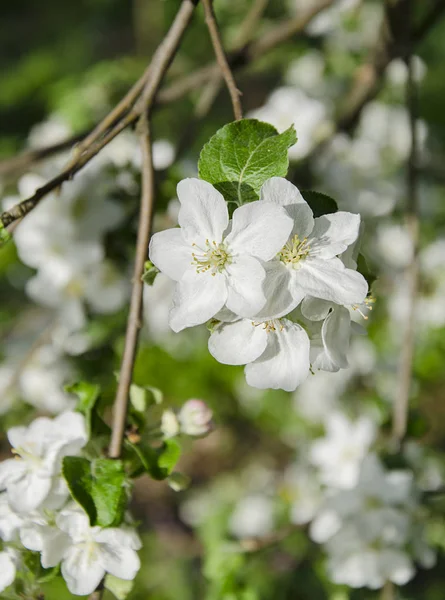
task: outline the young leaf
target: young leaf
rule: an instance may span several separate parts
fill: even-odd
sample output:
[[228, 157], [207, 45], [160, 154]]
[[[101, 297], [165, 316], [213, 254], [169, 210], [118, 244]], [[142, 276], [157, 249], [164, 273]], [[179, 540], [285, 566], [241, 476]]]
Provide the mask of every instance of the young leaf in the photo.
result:
[[[131, 448], [138, 458], [144, 471], [148, 473], [154, 480], [164, 480], [171, 474], [180, 456], [181, 450], [180, 446], [176, 441], [172, 440], [165, 440], [163, 444], [160, 448], [154, 448], [146, 444], [132, 444], [127, 439], [126, 446]], [[139, 469], [136, 469], [133, 476], [141, 474]]]
[[267, 179], [274, 176], [286, 176], [289, 164], [288, 157], [288, 148], [297, 142], [296, 132], [292, 126], [280, 135], [272, 125], [253, 119], [246, 119], [228, 124], [219, 130], [202, 149], [198, 164], [199, 176], [214, 185], [225, 197], [226, 201], [235, 203], [239, 205], [258, 199], [260, 188]]
[[68, 456], [63, 459], [62, 473], [68, 485], [72, 497], [85, 511], [89, 517], [91, 525], [96, 525], [97, 513], [95, 504], [91, 495], [91, 487], [92, 483], [90, 462], [86, 458], [80, 457], [74, 457]]
[[139, 386], [135, 384], [131, 384], [129, 396], [132, 407], [139, 412], [145, 412], [148, 407], [155, 404], [161, 404], [163, 400], [163, 394], [159, 389], [149, 386]]
[[11, 235], [1, 222], [0, 223], [0, 248], [3, 246], [12, 239]]
[[89, 517], [91, 525], [98, 525], [103, 527], [119, 525], [122, 521], [126, 504], [126, 490], [125, 481], [126, 477], [122, 461], [107, 459], [98, 459], [92, 462], [82, 457], [65, 457], [63, 461], [63, 475], [66, 480], [73, 499], [82, 506]]
[[150, 286], [152, 286], [158, 273], [160, 272], [158, 268], [150, 261], [146, 261], [144, 265], [144, 272], [142, 276], [142, 281], [146, 284]]
[[115, 596], [117, 600], [125, 600], [126, 598], [132, 590], [135, 581], [130, 581], [121, 579], [111, 574], [107, 574], [104, 581], [104, 587], [111, 592]]
[[165, 477], [171, 474], [175, 466], [179, 459], [181, 452], [181, 448], [179, 444], [175, 439], [169, 439], [165, 440], [160, 452], [159, 453], [158, 464], [164, 473], [166, 473]]
[[92, 475], [91, 495], [95, 505], [97, 514], [96, 525], [106, 527], [119, 525], [122, 521], [127, 499], [125, 482], [126, 476], [122, 461], [109, 459], [96, 459], [91, 465]]
[[338, 207], [336, 201], [332, 198], [322, 193], [310, 190], [300, 190], [303, 197], [309, 205], [314, 213], [314, 217], [318, 217], [325, 214], [329, 214], [334, 213], [338, 211]]
[[65, 389], [67, 392], [75, 394], [78, 398], [78, 402], [76, 408], [76, 410], [85, 416], [89, 438], [91, 434], [93, 415], [94, 409], [100, 394], [100, 386], [83, 381], [82, 381], [71, 384], [67, 385], [66, 384]]

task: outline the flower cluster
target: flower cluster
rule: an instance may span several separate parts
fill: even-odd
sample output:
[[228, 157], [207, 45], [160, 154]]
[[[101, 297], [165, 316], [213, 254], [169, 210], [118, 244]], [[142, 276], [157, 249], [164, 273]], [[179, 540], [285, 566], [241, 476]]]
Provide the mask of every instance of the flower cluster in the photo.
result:
[[310, 534], [313, 540], [323, 544], [328, 555], [327, 567], [330, 578], [335, 582], [357, 587], [381, 588], [387, 580], [399, 585], [405, 585], [414, 575], [415, 571], [411, 555], [425, 567], [432, 567], [435, 562], [435, 554], [426, 544], [418, 512], [418, 504], [410, 471], [386, 471], [375, 454], [370, 454], [362, 462], [357, 484], [351, 489], [340, 491], [328, 496], [311, 525]]
[[293, 390], [307, 377], [310, 368], [336, 371], [347, 366], [346, 355], [353, 326], [349, 312], [367, 301], [368, 286], [362, 275], [355, 270], [357, 265], [352, 255], [359, 234], [360, 216], [351, 213], [339, 212], [314, 218], [312, 210], [296, 187], [283, 178], [274, 177], [263, 183], [260, 200], [237, 207], [231, 219], [223, 196], [209, 183], [196, 179], [182, 180], [178, 186], [180, 228], [169, 229], [155, 234], [150, 243], [150, 258], [158, 268], [177, 283], [170, 313], [170, 325], [174, 332], [212, 320], [209, 350], [218, 361], [225, 364], [245, 365], [246, 381], [254, 387]]
[[[92, 594], [107, 572], [122, 579], [133, 580], [140, 566], [137, 551], [140, 547], [140, 542], [135, 530], [128, 525], [106, 528], [91, 526], [85, 512], [71, 501], [67, 484], [61, 473], [63, 457], [78, 456], [88, 441], [85, 419], [80, 413], [68, 411], [53, 419], [37, 418], [27, 427], [14, 427], [8, 431], [8, 438], [16, 458], [0, 462], [0, 538], [5, 544], [0, 556], [0, 592], [13, 583], [22, 562], [23, 549], [40, 553], [41, 565], [47, 569], [61, 564], [61, 572], [70, 591], [76, 595]], [[23, 547], [20, 551], [17, 542]]]
[[[90, 170], [85, 177], [65, 184], [61, 195], [54, 194], [42, 201], [17, 228], [14, 237], [20, 260], [38, 271], [27, 283], [26, 290], [29, 296], [38, 303], [58, 311], [60, 325], [54, 329], [52, 337], [58, 347], [73, 354], [84, 352], [88, 343], [80, 338], [78, 333], [87, 325], [87, 309], [95, 313], [113, 313], [122, 306], [127, 296], [127, 282], [112, 263], [105, 259], [104, 235], [122, 221], [123, 211], [117, 203], [110, 199], [111, 183], [105, 184], [101, 171]], [[29, 195], [45, 181], [38, 176], [29, 174], [18, 182], [21, 195]], [[95, 189], [94, 202], [89, 199], [89, 189]]]

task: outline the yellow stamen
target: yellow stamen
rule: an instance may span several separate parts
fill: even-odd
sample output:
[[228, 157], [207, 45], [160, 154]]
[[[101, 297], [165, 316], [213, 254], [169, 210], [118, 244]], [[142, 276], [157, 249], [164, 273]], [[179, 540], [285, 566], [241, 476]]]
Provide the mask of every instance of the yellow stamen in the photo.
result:
[[193, 260], [191, 264], [196, 267], [196, 271], [199, 273], [205, 273], [211, 271], [211, 275], [214, 276], [223, 271], [226, 265], [231, 263], [231, 257], [224, 243], [217, 244], [215, 241], [210, 242], [207, 238], [204, 248], [199, 248], [194, 242], [192, 246], [200, 249], [200, 253], [193, 252], [192, 255]]
[[279, 258], [283, 263], [291, 265], [294, 268], [298, 268], [300, 261], [305, 259], [308, 255], [310, 251], [310, 246], [308, 243], [308, 238], [306, 237], [301, 240], [298, 235], [295, 235], [290, 242], [285, 245], [279, 254]]

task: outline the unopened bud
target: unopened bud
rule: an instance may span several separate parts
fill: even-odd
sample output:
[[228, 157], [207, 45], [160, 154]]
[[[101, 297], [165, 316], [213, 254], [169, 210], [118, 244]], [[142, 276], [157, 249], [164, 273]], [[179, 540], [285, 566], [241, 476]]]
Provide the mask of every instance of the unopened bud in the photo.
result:
[[175, 414], [171, 409], [168, 409], [163, 412], [161, 420], [161, 430], [165, 438], [170, 438], [174, 437], [178, 434], [180, 429], [180, 425], [177, 418]]
[[178, 415], [181, 432], [187, 435], [194, 436], [202, 436], [208, 434], [213, 428], [212, 418], [213, 414], [210, 408], [202, 400], [192, 399], [186, 402], [182, 407]]

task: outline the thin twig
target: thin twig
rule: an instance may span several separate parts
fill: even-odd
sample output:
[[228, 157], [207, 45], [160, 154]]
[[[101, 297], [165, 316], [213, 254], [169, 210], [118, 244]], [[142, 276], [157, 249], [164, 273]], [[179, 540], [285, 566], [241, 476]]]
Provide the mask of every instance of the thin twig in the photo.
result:
[[11, 158], [0, 161], [0, 176], [10, 175], [18, 172], [22, 172], [30, 166], [43, 160], [55, 154], [68, 150], [74, 145], [84, 139], [88, 132], [84, 132], [79, 134], [74, 135], [69, 138], [51, 145], [25, 151]]
[[243, 20], [233, 42], [233, 48], [238, 49], [249, 43], [254, 36], [253, 35], [270, 0], [254, 0], [247, 14]]
[[[413, 71], [413, 60], [411, 48], [409, 48], [406, 60], [408, 74], [406, 96], [406, 103], [409, 114], [411, 137], [411, 148], [407, 168], [407, 190], [406, 225], [411, 239], [413, 250], [413, 258], [406, 272], [408, 283], [408, 307], [405, 332], [403, 336], [398, 374], [398, 382], [393, 411], [393, 436], [395, 444], [399, 445], [406, 434], [410, 392], [412, 377], [412, 370], [415, 341], [415, 317], [419, 272], [418, 254], [419, 244], [418, 187], [418, 157], [417, 120], [418, 111], [417, 102], [417, 94], [415, 78]], [[408, 20], [411, 14], [412, 7], [409, 5]]]
[[[141, 89], [146, 85], [150, 69], [150, 65], [141, 77], [116, 107], [96, 126], [88, 137], [88, 145], [86, 139], [76, 148], [75, 159], [68, 166], [61, 175], [62, 181], [67, 181], [124, 128], [134, 123], [139, 116], [136, 111], [129, 115], [131, 106]], [[322, 0], [305, 15], [292, 20], [281, 23], [276, 26], [258, 42], [247, 44], [229, 55], [229, 63], [232, 69], [238, 70], [259, 58], [266, 52], [291, 38], [302, 31], [315, 16], [335, 0]], [[156, 104], [165, 104], [178, 100], [191, 91], [220, 75], [217, 63], [212, 63], [188, 75], [180, 77], [158, 94], [156, 100]], [[0, 220], [4, 226], [16, 219], [18, 215], [23, 216], [36, 205], [42, 197], [60, 185], [60, 179], [58, 176], [49, 182], [45, 192], [37, 198], [29, 198], [29, 203], [23, 208], [14, 207], [13, 219], [8, 218], [7, 214], [0, 215]], [[188, 9], [186, 14], [178, 14], [176, 20], [184, 21], [191, 18], [190, 8], [193, 3], [189, 0], [184, 0], [180, 10]], [[47, 157], [58, 152], [58, 146], [49, 146], [44, 150]], [[86, 160], [80, 163], [80, 157]], [[110, 131], [114, 124], [114, 130]]]
[[[247, 43], [244, 47], [228, 54], [228, 61], [231, 69], [237, 71], [242, 69], [263, 56], [269, 51], [291, 39], [296, 35], [302, 32], [317, 15], [332, 4], [335, 0], [320, 0], [303, 15], [280, 23], [266, 32], [258, 41]], [[160, 104], [166, 104], [179, 99], [188, 93], [201, 86], [219, 71], [218, 65], [213, 63], [203, 67], [188, 75], [179, 78], [161, 91], [157, 99]]]
[[395, 587], [393, 583], [389, 581], [387, 581], [383, 587], [382, 589], [381, 596], [380, 595], [381, 600], [395, 600]]
[[213, 0], [202, 0], [205, 14], [205, 18], [218, 64], [222, 75], [224, 79], [231, 98], [235, 120], [242, 120], [242, 108], [240, 98], [241, 93], [237, 87], [235, 80], [227, 59], [223, 46], [218, 26], [213, 8]]
[[[167, 34], [155, 53], [150, 68], [150, 75], [144, 86], [142, 94], [136, 106], [116, 123], [113, 129], [109, 130], [105, 135], [77, 157], [75, 162], [69, 165], [58, 175], [36, 191], [34, 195], [11, 208], [0, 215], [0, 221], [5, 228], [16, 220], [25, 216], [39, 203], [41, 199], [65, 182], [70, 179], [104, 147], [126, 127], [137, 120], [139, 116], [148, 110], [151, 110], [154, 99], [167, 69], [177, 51], [183, 35], [191, 20], [195, 7], [193, 0], [183, 0], [180, 8]], [[112, 112], [108, 117], [111, 121]]]
[[142, 181], [141, 204], [133, 279], [133, 283], [123, 356], [121, 366], [117, 392], [115, 400], [111, 440], [109, 450], [109, 456], [116, 459], [120, 456], [126, 424], [129, 391], [132, 379], [133, 369], [136, 353], [142, 315], [143, 301], [143, 283], [142, 279], [147, 253], [152, 221], [154, 204], [154, 174], [152, 160], [151, 142], [148, 117], [145, 113], [141, 118], [139, 124], [139, 130], [142, 154]]

